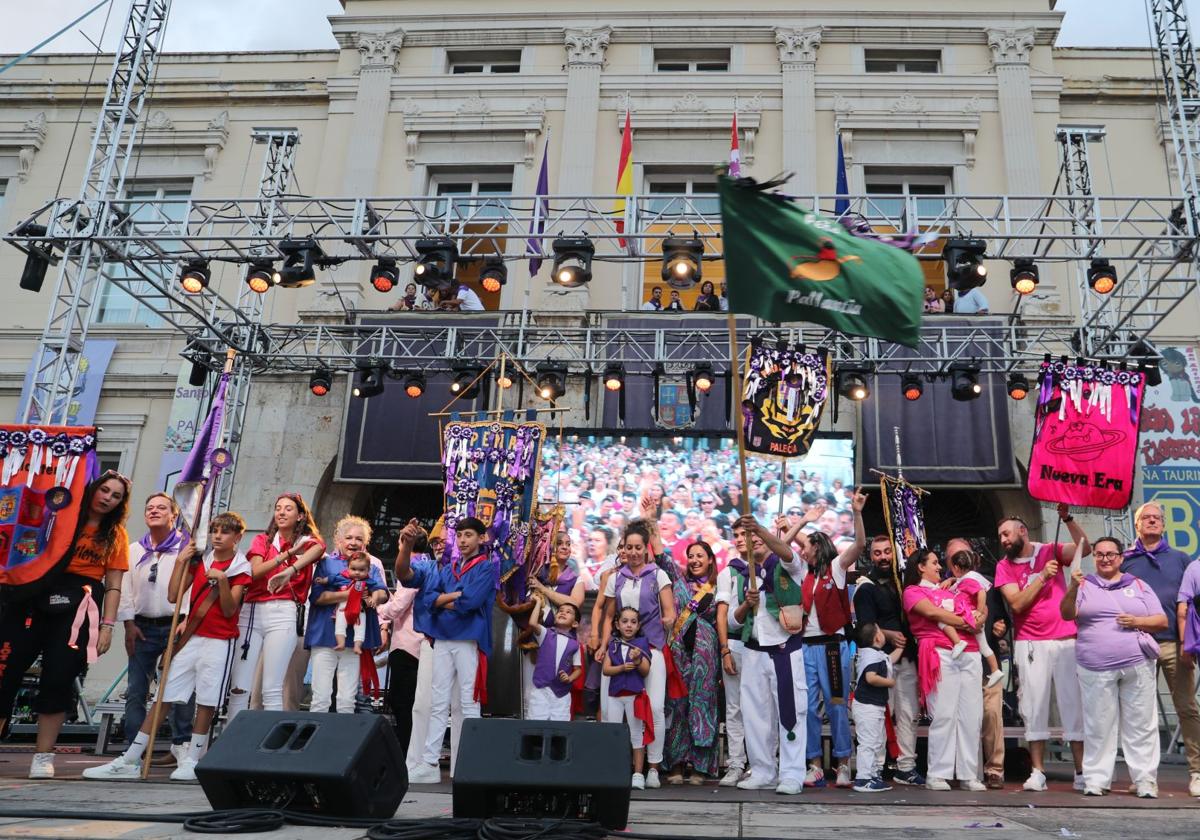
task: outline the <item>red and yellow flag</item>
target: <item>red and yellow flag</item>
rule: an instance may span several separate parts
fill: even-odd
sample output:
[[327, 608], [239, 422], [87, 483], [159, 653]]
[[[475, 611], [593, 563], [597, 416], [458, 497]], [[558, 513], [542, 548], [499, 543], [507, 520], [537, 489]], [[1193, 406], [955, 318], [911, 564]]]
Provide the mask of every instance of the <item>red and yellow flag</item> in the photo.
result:
[[[630, 113], [627, 109], [622, 139], [616, 188], [616, 192], [620, 197], [615, 201], [613, 213], [616, 218], [616, 228], [618, 233], [624, 233], [624, 216], [626, 208], [626, 197], [633, 196], [633, 178], [632, 135]], [[619, 243], [623, 249], [626, 245], [626, 241], [620, 238]]]

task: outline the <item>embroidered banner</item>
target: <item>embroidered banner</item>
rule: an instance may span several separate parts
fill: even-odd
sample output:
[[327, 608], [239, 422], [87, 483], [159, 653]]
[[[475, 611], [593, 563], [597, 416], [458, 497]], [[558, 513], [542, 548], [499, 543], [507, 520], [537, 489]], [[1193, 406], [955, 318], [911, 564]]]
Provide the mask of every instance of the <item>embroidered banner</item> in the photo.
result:
[[506, 417], [505, 421], [450, 422], [443, 428], [442, 453], [447, 551], [451, 557], [456, 552], [455, 523], [465, 517], [477, 517], [488, 527], [491, 558], [499, 565], [501, 580], [505, 580], [526, 563], [530, 546], [530, 524], [533, 516], [542, 443], [545, 436], [545, 425], [531, 420], [517, 424]]
[[1033, 444], [1030, 457], [1027, 486], [1031, 496], [1044, 502], [1105, 509], [1127, 508], [1132, 494], [1145, 376], [1137, 371], [1116, 371], [1099, 366], [1074, 365], [1062, 361], [1042, 364]]
[[896, 561], [894, 567], [898, 572], [904, 568], [906, 558], [920, 547], [928, 545], [919, 491], [908, 482], [882, 475], [880, 485], [888, 536], [891, 540]]
[[0, 584], [15, 588], [36, 581], [55, 567], [70, 546], [78, 520], [80, 505], [86, 484], [97, 475], [96, 432], [94, 427], [23, 425], [0, 425]]
[[787, 457], [803, 456], [808, 453], [826, 403], [831, 375], [831, 360], [827, 351], [806, 352], [803, 348], [781, 345], [773, 349], [766, 348], [759, 339], [752, 343], [745, 369], [741, 421], [744, 425], [746, 449], [757, 453]]

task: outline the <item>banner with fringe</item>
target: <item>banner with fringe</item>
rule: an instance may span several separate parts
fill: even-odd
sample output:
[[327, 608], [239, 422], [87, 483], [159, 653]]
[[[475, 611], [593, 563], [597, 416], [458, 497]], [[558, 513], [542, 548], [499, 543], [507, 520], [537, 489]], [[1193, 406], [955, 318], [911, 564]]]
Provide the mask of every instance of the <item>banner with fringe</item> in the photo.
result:
[[809, 452], [827, 400], [832, 373], [831, 358], [825, 349], [807, 352], [804, 348], [782, 344], [773, 349], [764, 346], [761, 340], [754, 340], [745, 367], [741, 421], [744, 425], [746, 449], [757, 453], [782, 457], [802, 457]]

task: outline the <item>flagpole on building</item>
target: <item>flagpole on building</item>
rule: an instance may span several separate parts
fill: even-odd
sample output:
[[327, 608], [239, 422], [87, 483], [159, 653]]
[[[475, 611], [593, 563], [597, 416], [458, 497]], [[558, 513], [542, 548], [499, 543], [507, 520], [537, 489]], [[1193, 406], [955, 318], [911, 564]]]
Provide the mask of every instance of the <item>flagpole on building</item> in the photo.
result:
[[[164, 700], [164, 693], [173, 656], [182, 605], [190, 588], [193, 576], [188, 574], [186, 568], [181, 576], [178, 590], [175, 594], [175, 599], [170, 628], [164, 653], [162, 659], [162, 667], [158, 682], [155, 700], [150, 713], [151, 727], [149, 738], [142, 760], [141, 777], [145, 781], [148, 777], [157, 731], [161, 723], [160, 717]], [[188, 527], [189, 541], [194, 543], [196, 530], [202, 520], [204, 508], [211, 482], [210, 477], [206, 482], [195, 507], [191, 512], [191, 520]], [[230, 348], [227, 352], [222, 374], [222, 379], [231, 375], [237, 352]], [[218, 390], [222, 387], [218, 379]]]
[[[741, 360], [738, 347], [736, 316], [731, 312], [728, 316], [728, 323], [732, 377], [732, 392], [729, 397], [733, 402], [733, 416], [737, 433], [737, 438], [741, 492], [740, 506], [742, 516], [750, 515], [745, 440], [745, 431], [741, 406], [743, 390], [741, 364]], [[749, 591], [756, 593], [758, 589], [754, 555], [748, 543], [746, 560], [748, 567]]]

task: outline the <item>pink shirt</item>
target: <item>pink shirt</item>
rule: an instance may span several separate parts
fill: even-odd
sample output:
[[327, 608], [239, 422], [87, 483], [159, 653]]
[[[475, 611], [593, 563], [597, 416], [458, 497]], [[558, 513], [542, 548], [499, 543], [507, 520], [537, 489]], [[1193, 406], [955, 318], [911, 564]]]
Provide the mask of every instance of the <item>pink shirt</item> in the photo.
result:
[[414, 657], [419, 659], [421, 646], [424, 636], [413, 629], [412, 616], [413, 604], [419, 590], [398, 585], [390, 600], [381, 605], [377, 611], [380, 619], [391, 622], [391, 637], [390, 650], [402, 649]]
[[[920, 601], [928, 600], [935, 606], [941, 606], [942, 602], [953, 597], [948, 591], [934, 587], [917, 584], [905, 588], [903, 594], [903, 607], [909, 618], [910, 629], [917, 640], [922, 642], [929, 640], [935, 647], [950, 649], [952, 645], [946, 635], [938, 626], [938, 622], [916, 612], [914, 608]], [[960, 637], [966, 644], [966, 651], [978, 651], [978, 645], [971, 633], [960, 633]]]
[[[1031, 641], [1064, 639], [1075, 637], [1077, 632], [1075, 622], [1063, 620], [1060, 613], [1060, 603], [1066, 592], [1066, 571], [1069, 564], [1064, 558], [1060, 564], [1059, 574], [1044, 583], [1032, 605], [1024, 613], [1014, 613], [1015, 639]], [[1023, 590], [1056, 554], [1055, 545], [1032, 543], [1033, 556], [1014, 561], [1004, 557], [997, 565], [994, 584], [998, 588], [1013, 583]], [[1060, 551], [1063, 544], [1058, 544]]]

